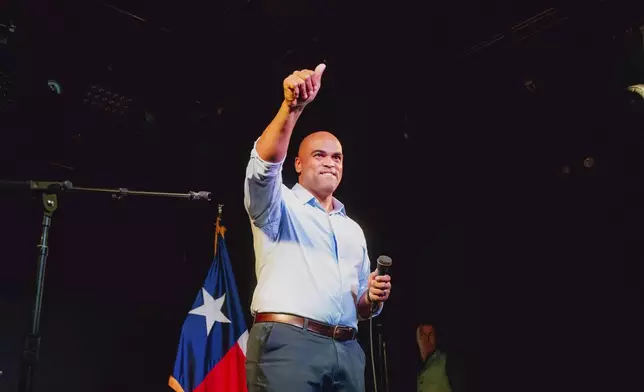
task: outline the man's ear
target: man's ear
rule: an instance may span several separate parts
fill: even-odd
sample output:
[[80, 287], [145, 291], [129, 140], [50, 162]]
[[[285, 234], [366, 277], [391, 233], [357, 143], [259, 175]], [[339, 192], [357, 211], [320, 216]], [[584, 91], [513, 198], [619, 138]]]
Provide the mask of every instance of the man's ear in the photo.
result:
[[295, 160], [295, 171], [299, 176], [302, 170], [301, 159], [300, 161], [299, 157], [296, 157]]

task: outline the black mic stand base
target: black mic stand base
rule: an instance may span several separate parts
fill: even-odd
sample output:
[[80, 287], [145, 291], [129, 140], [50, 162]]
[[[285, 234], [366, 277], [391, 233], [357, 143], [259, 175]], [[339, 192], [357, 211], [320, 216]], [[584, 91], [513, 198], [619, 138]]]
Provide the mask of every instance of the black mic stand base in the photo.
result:
[[38, 246], [39, 251], [37, 269], [36, 294], [31, 323], [31, 330], [26, 336], [24, 342], [18, 392], [33, 392], [34, 371], [39, 359], [40, 347], [40, 323], [46, 264], [48, 253], [48, 244], [49, 232], [52, 222], [52, 216], [58, 205], [57, 194], [42, 193], [42, 200], [44, 209], [40, 242]]

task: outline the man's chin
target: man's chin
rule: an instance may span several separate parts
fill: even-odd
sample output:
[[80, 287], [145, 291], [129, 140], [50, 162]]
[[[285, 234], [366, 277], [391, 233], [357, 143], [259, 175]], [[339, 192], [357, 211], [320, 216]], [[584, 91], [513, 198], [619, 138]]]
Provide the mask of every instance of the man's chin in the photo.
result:
[[328, 180], [330, 181], [326, 181], [323, 183], [318, 183], [316, 189], [319, 195], [320, 194], [325, 194], [329, 195], [333, 193], [334, 193], [338, 186], [337, 180], [332, 181]]

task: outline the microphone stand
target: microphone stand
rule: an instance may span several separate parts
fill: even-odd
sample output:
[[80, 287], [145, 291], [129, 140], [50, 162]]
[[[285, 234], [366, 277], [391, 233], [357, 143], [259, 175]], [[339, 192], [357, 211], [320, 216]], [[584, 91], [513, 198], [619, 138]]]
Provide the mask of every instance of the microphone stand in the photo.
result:
[[384, 341], [383, 344], [383, 357], [384, 377], [384, 388], [385, 392], [389, 392], [389, 382], [388, 373], [387, 354], [386, 341]]
[[387, 363], [387, 354], [386, 341], [384, 337], [383, 326], [382, 322], [377, 324], [378, 354], [378, 366], [379, 378], [373, 380], [377, 383], [379, 389], [385, 392], [389, 392], [388, 366]]
[[379, 322], [377, 326], [378, 332], [378, 340], [379, 376], [380, 376], [378, 382], [382, 387], [382, 391], [388, 392], [389, 390], [387, 369], [386, 348], [386, 343], [384, 339], [383, 329], [383, 325]]
[[211, 193], [203, 191], [182, 193], [131, 191], [126, 188], [110, 189], [74, 187], [70, 181], [57, 182], [45, 181], [14, 181], [0, 180], [0, 190], [26, 190], [41, 193], [42, 201], [44, 208], [40, 240], [38, 246], [39, 251], [37, 269], [36, 294], [30, 329], [25, 337], [21, 361], [21, 368], [18, 392], [33, 392], [34, 373], [39, 357], [41, 339], [40, 328], [42, 302], [47, 258], [49, 251], [48, 243], [49, 233], [52, 223], [53, 215], [58, 206], [58, 194], [68, 192], [103, 193], [111, 194], [113, 198], [120, 200], [127, 195], [166, 197], [193, 200], [201, 200], [211, 201]]

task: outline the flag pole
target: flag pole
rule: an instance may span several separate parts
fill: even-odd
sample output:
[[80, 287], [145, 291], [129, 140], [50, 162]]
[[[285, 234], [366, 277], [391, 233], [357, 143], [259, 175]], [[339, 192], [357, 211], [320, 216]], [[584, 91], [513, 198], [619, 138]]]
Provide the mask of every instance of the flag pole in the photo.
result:
[[214, 256], [215, 255], [217, 254], [217, 250], [218, 236], [219, 234], [224, 235], [225, 229], [221, 224], [221, 220], [223, 213], [223, 204], [218, 204], [218, 215], [216, 219], [215, 228], [214, 252]]
[[[205, 278], [182, 327], [173, 370], [168, 384], [177, 392], [191, 392], [196, 390], [247, 392], [245, 364], [249, 333], [242, 304], [238, 295], [237, 286], [224, 239], [226, 228], [223, 224], [223, 205], [219, 204], [216, 219], [213, 223], [216, 251]], [[218, 302], [217, 314], [213, 316], [205, 310], [209, 300]], [[216, 244], [221, 240], [221, 248]]]

